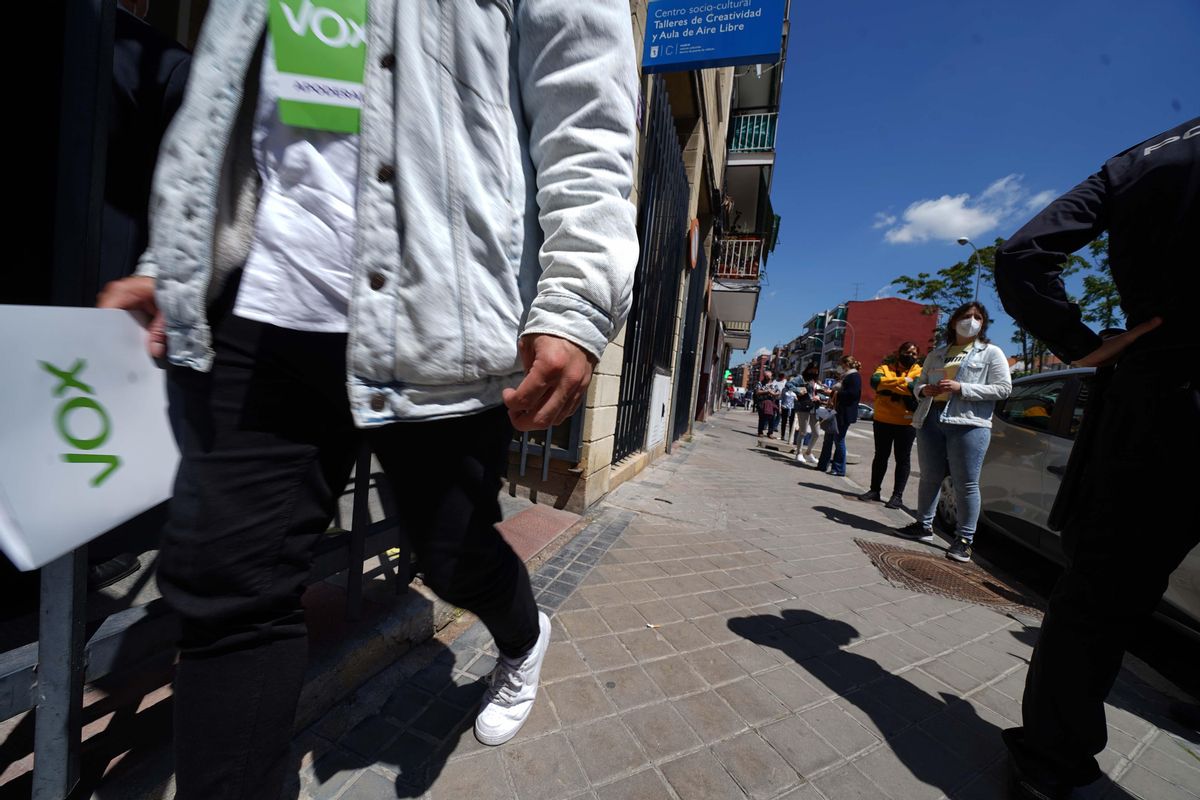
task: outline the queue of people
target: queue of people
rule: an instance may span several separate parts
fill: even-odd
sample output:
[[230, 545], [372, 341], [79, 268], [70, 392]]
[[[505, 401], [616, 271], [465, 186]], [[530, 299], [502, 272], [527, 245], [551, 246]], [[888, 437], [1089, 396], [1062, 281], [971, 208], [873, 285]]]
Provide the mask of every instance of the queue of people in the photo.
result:
[[[891, 494], [885, 504], [890, 509], [904, 508], [903, 496], [911, 470], [911, 450], [916, 443], [920, 473], [916, 520], [896, 530], [899, 537], [930, 543], [934, 541], [933, 523], [944, 479], [951, 477], [958, 516], [947, 558], [969, 563], [980, 512], [979, 477], [990, 440], [992, 414], [996, 404], [1010, 395], [1012, 384], [1008, 361], [1003, 351], [986, 337], [990, 319], [984, 304], [973, 300], [952, 311], [942, 332], [942, 343], [932, 349], [922, 361], [917, 343], [906, 340], [876, 367], [869, 380], [876, 396], [873, 419], [874, 452], [869, 489], [857, 497], [865, 502], [883, 502], [882, 489], [890, 460], [894, 463]], [[841, 357], [832, 386], [821, 384], [817, 364], [810, 364], [797, 381], [765, 371], [754, 392], [759, 412], [759, 435], [774, 439], [777, 429], [786, 441], [795, 425], [796, 461], [839, 478], [846, 476], [846, 437], [858, 418], [863, 386], [860, 361], [852, 355]], [[820, 436], [819, 457], [811, 455]]]

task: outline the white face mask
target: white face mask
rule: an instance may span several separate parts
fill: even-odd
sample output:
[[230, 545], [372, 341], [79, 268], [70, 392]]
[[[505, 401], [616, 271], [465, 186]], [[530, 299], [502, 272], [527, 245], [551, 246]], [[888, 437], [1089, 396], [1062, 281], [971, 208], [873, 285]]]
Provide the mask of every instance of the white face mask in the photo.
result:
[[964, 338], [971, 339], [978, 335], [982, 327], [982, 322], [974, 317], [964, 317], [956, 323], [955, 328], [958, 334]]

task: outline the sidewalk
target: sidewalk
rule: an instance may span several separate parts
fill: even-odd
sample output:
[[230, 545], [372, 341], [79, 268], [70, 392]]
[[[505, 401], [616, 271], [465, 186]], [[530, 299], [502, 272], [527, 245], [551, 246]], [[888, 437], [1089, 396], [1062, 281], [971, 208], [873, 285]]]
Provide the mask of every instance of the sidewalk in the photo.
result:
[[[886, 534], [902, 517], [853, 499], [853, 486], [756, 448], [752, 417], [734, 412], [719, 415], [687, 445], [612, 494], [581, 534], [540, 568], [533, 579], [541, 604], [553, 614], [553, 635], [537, 706], [519, 737], [501, 748], [477, 744], [469, 725], [495, 655], [483, 626], [464, 622], [413, 652], [365, 685], [354, 698], [303, 733], [296, 742], [301, 797], [312, 800], [407, 797], [489, 800], [788, 798], [794, 800], [865, 798], [1004, 798], [1005, 764], [999, 731], [1016, 723], [1027, 661], [1037, 636], [1037, 617], [1013, 594], [1013, 613], [900, 587], [885, 579], [864, 550], [886, 545], [929, 553], [930, 549]], [[1200, 747], [1172, 732], [1160, 712], [1165, 699], [1125, 672], [1108, 708], [1110, 743], [1100, 762], [1114, 782], [1091, 788], [1086, 797], [1200, 798]]]

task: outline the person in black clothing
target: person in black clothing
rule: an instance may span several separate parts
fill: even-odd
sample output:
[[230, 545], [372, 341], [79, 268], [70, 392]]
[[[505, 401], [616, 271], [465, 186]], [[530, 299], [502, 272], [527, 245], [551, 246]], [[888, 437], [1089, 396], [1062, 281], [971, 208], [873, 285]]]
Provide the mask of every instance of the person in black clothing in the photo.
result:
[[823, 438], [822, 449], [815, 469], [823, 472], [827, 470], [834, 476], [846, 476], [846, 456], [845, 441], [849, 427], [857, 420], [862, 385], [859, 370], [861, 363], [851, 356], [845, 356], [840, 361], [839, 372], [842, 378], [834, 388], [832, 403], [835, 412], [837, 431], [835, 435], [826, 434]]
[[[996, 252], [996, 289], [1008, 313], [1068, 364], [1099, 367], [1095, 381], [1106, 390], [1093, 392], [1071, 462], [1071, 472], [1063, 486], [1076, 486], [1062, 539], [1068, 565], [1053, 591], [1028, 674], [1023, 701], [1023, 725], [1003, 734], [1012, 759], [1014, 794], [1024, 798], [1060, 798], [1102, 776], [1095, 757], [1107, 744], [1104, 702], [1116, 678], [1130, 636], [1158, 604], [1172, 572], [1200, 539], [1190, 502], [1200, 477], [1195, 460], [1183, 459], [1168, 469], [1154, 469], [1166, 452], [1195, 453], [1200, 446], [1200, 387], [1190, 366], [1200, 358], [1200, 340], [1191, 310], [1200, 294], [1195, 240], [1200, 228], [1200, 121], [1198, 117], [1109, 159], [1102, 168], [1038, 214]], [[1130, 331], [1104, 340], [1082, 322], [1080, 308], [1068, 299], [1060, 275], [1068, 255], [1108, 231], [1109, 263]]]
[[115, 17], [111, 105], [109, 115], [106, 175], [101, 233], [100, 286], [131, 274], [147, 244], [148, 214], [151, 181], [162, 137], [182, 101], [190, 66], [190, 55], [185, 48], [143, 21], [148, 5], [145, 1], [121, 0]]

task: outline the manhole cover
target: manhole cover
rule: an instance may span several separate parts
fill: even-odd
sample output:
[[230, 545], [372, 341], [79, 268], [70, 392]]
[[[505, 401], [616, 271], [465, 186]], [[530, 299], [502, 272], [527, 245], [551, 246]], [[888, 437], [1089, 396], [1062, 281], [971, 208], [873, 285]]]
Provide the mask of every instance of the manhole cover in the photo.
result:
[[1042, 616], [1041, 603], [1026, 591], [983, 569], [974, 563], [950, 563], [942, 553], [928, 553], [855, 538], [855, 543], [868, 555], [872, 562], [890, 582], [912, 590], [990, 607], [1001, 610]]

